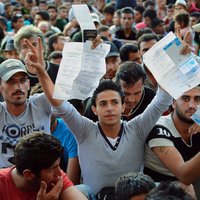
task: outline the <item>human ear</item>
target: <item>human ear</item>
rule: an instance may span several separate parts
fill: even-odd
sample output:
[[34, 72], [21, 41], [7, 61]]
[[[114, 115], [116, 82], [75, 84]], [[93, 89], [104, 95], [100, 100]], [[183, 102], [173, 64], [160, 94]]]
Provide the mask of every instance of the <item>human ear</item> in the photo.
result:
[[172, 105], [173, 109], [177, 108], [176, 107], [176, 100], [173, 100]]
[[24, 179], [31, 180], [34, 178], [35, 178], [35, 174], [29, 169], [25, 169], [23, 172], [23, 176], [26, 178]]
[[28, 90], [30, 90], [30, 80], [28, 78]]
[[97, 111], [95, 106], [92, 106], [91, 108], [94, 114], [97, 115]]
[[122, 104], [122, 109], [121, 113], [123, 113], [125, 109], [125, 103]]

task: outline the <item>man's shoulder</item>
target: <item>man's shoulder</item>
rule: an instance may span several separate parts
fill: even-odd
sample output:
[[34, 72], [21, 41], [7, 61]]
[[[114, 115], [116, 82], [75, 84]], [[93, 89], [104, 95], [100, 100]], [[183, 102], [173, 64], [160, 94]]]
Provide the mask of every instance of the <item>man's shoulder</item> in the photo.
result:
[[150, 103], [155, 96], [156, 94], [154, 90], [146, 86], [144, 86], [144, 98]]
[[165, 139], [172, 140], [173, 137], [175, 132], [171, 123], [172, 123], [172, 120], [170, 115], [166, 116], [161, 116], [161, 117], [158, 121], [157, 123], [150, 132], [147, 139], [147, 142], [153, 139], [159, 138], [161, 139]]
[[45, 94], [43, 93], [36, 93], [32, 96], [29, 96], [29, 99], [27, 99], [27, 105], [33, 106], [35, 105], [39, 106], [41, 105], [42, 107], [46, 106], [44, 107], [48, 106], [48, 108], [50, 104]]
[[45, 94], [43, 92], [41, 93], [35, 93], [34, 95], [30, 96], [29, 95], [28, 101], [34, 101], [32, 100], [37, 99], [46, 98]]
[[0, 182], [2, 182], [2, 181], [11, 177], [11, 172], [12, 168], [2, 168], [4, 169], [0, 169]]
[[120, 29], [116, 30], [115, 34], [116, 36], [119, 35], [124, 35], [124, 30], [122, 28], [118, 28]]
[[48, 62], [46, 62], [47, 68], [47, 73], [48, 73], [50, 77], [53, 82], [54, 83], [55, 83], [58, 71], [59, 67], [59, 65]]
[[150, 95], [155, 96], [156, 92], [151, 88], [145, 85], [144, 88], [144, 89], [146, 93], [146, 94]]

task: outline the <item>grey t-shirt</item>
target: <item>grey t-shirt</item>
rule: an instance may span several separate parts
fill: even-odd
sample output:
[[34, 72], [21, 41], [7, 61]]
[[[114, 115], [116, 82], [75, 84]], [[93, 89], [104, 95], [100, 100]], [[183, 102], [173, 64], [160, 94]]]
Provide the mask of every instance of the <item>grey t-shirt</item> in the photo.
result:
[[38, 131], [43, 130], [48, 133], [50, 133], [50, 123], [51, 111], [51, 107], [45, 95], [43, 94], [36, 94], [27, 99], [27, 106], [25, 111], [18, 116], [14, 116], [7, 111], [5, 102], [0, 103], [0, 159], [0, 168], [3, 168], [8, 167], [12, 165], [13, 153], [13, 149], [14, 147], [20, 139], [22, 137], [25, 135], [32, 133], [34, 131]]

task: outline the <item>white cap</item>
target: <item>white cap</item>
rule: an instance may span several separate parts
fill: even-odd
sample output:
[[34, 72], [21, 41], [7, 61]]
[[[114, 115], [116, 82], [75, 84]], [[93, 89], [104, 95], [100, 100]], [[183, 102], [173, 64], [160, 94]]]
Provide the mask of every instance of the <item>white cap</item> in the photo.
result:
[[92, 18], [93, 22], [97, 22], [99, 25], [100, 23], [99, 15], [96, 13], [90, 13], [90, 14]]
[[187, 6], [186, 1], [184, 0], [176, 0], [175, 5], [175, 6], [180, 4], [181, 5], [185, 6], [186, 8]]
[[195, 32], [200, 32], [200, 23], [193, 25], [192, 28]]

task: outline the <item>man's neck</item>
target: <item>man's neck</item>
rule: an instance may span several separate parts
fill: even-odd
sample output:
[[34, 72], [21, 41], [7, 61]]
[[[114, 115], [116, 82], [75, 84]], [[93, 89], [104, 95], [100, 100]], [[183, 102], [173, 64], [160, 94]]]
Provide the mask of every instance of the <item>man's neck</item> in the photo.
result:
[[127, 28], [125, 29], [124, 30], [124, 35], [127, 37], [129, 37], [132, 31], [132, 28]]
[[121, 127], [121, 123], [118, 123], [114, 125], [106, 125], [99, 122], [101, 128], [105, 136], [108, 137], [113, 138], [113, 139], [117, 137], [119, 134]]
[[51, 25], [54, 26], [56, 24], [57, 18], [50, 20]]
[[6, 102], [6, 105], [7, 111], [14, 116], [18, 116], [24, 112], [26, 108], [27, 104], [26, 106], [26, 101], [24, 104], [20, 105], [7, 104]]
[[34, 187], [32, 186], [29, 185], [31, 184], [27, 184], [27, 182], [23, 176], [24, 175], [19, 175], [17, 172], [16, 168], [13, 168], [11, 172], [11, 175], [14, 183], [16, 187], [20, 190], [24, 192], [34, 192], [34, 190], [36, 190], [34, 185]]
[[188, 142], [190, 138], [190, 134], [191, 135], [188, 130], [190, 129], [188, 128], [192, 125], [190, 124], [185, 122], [180, 119], [173, 113], [172, 114], [172, 118], [174, 125], [181, 136], [186, 142]]

